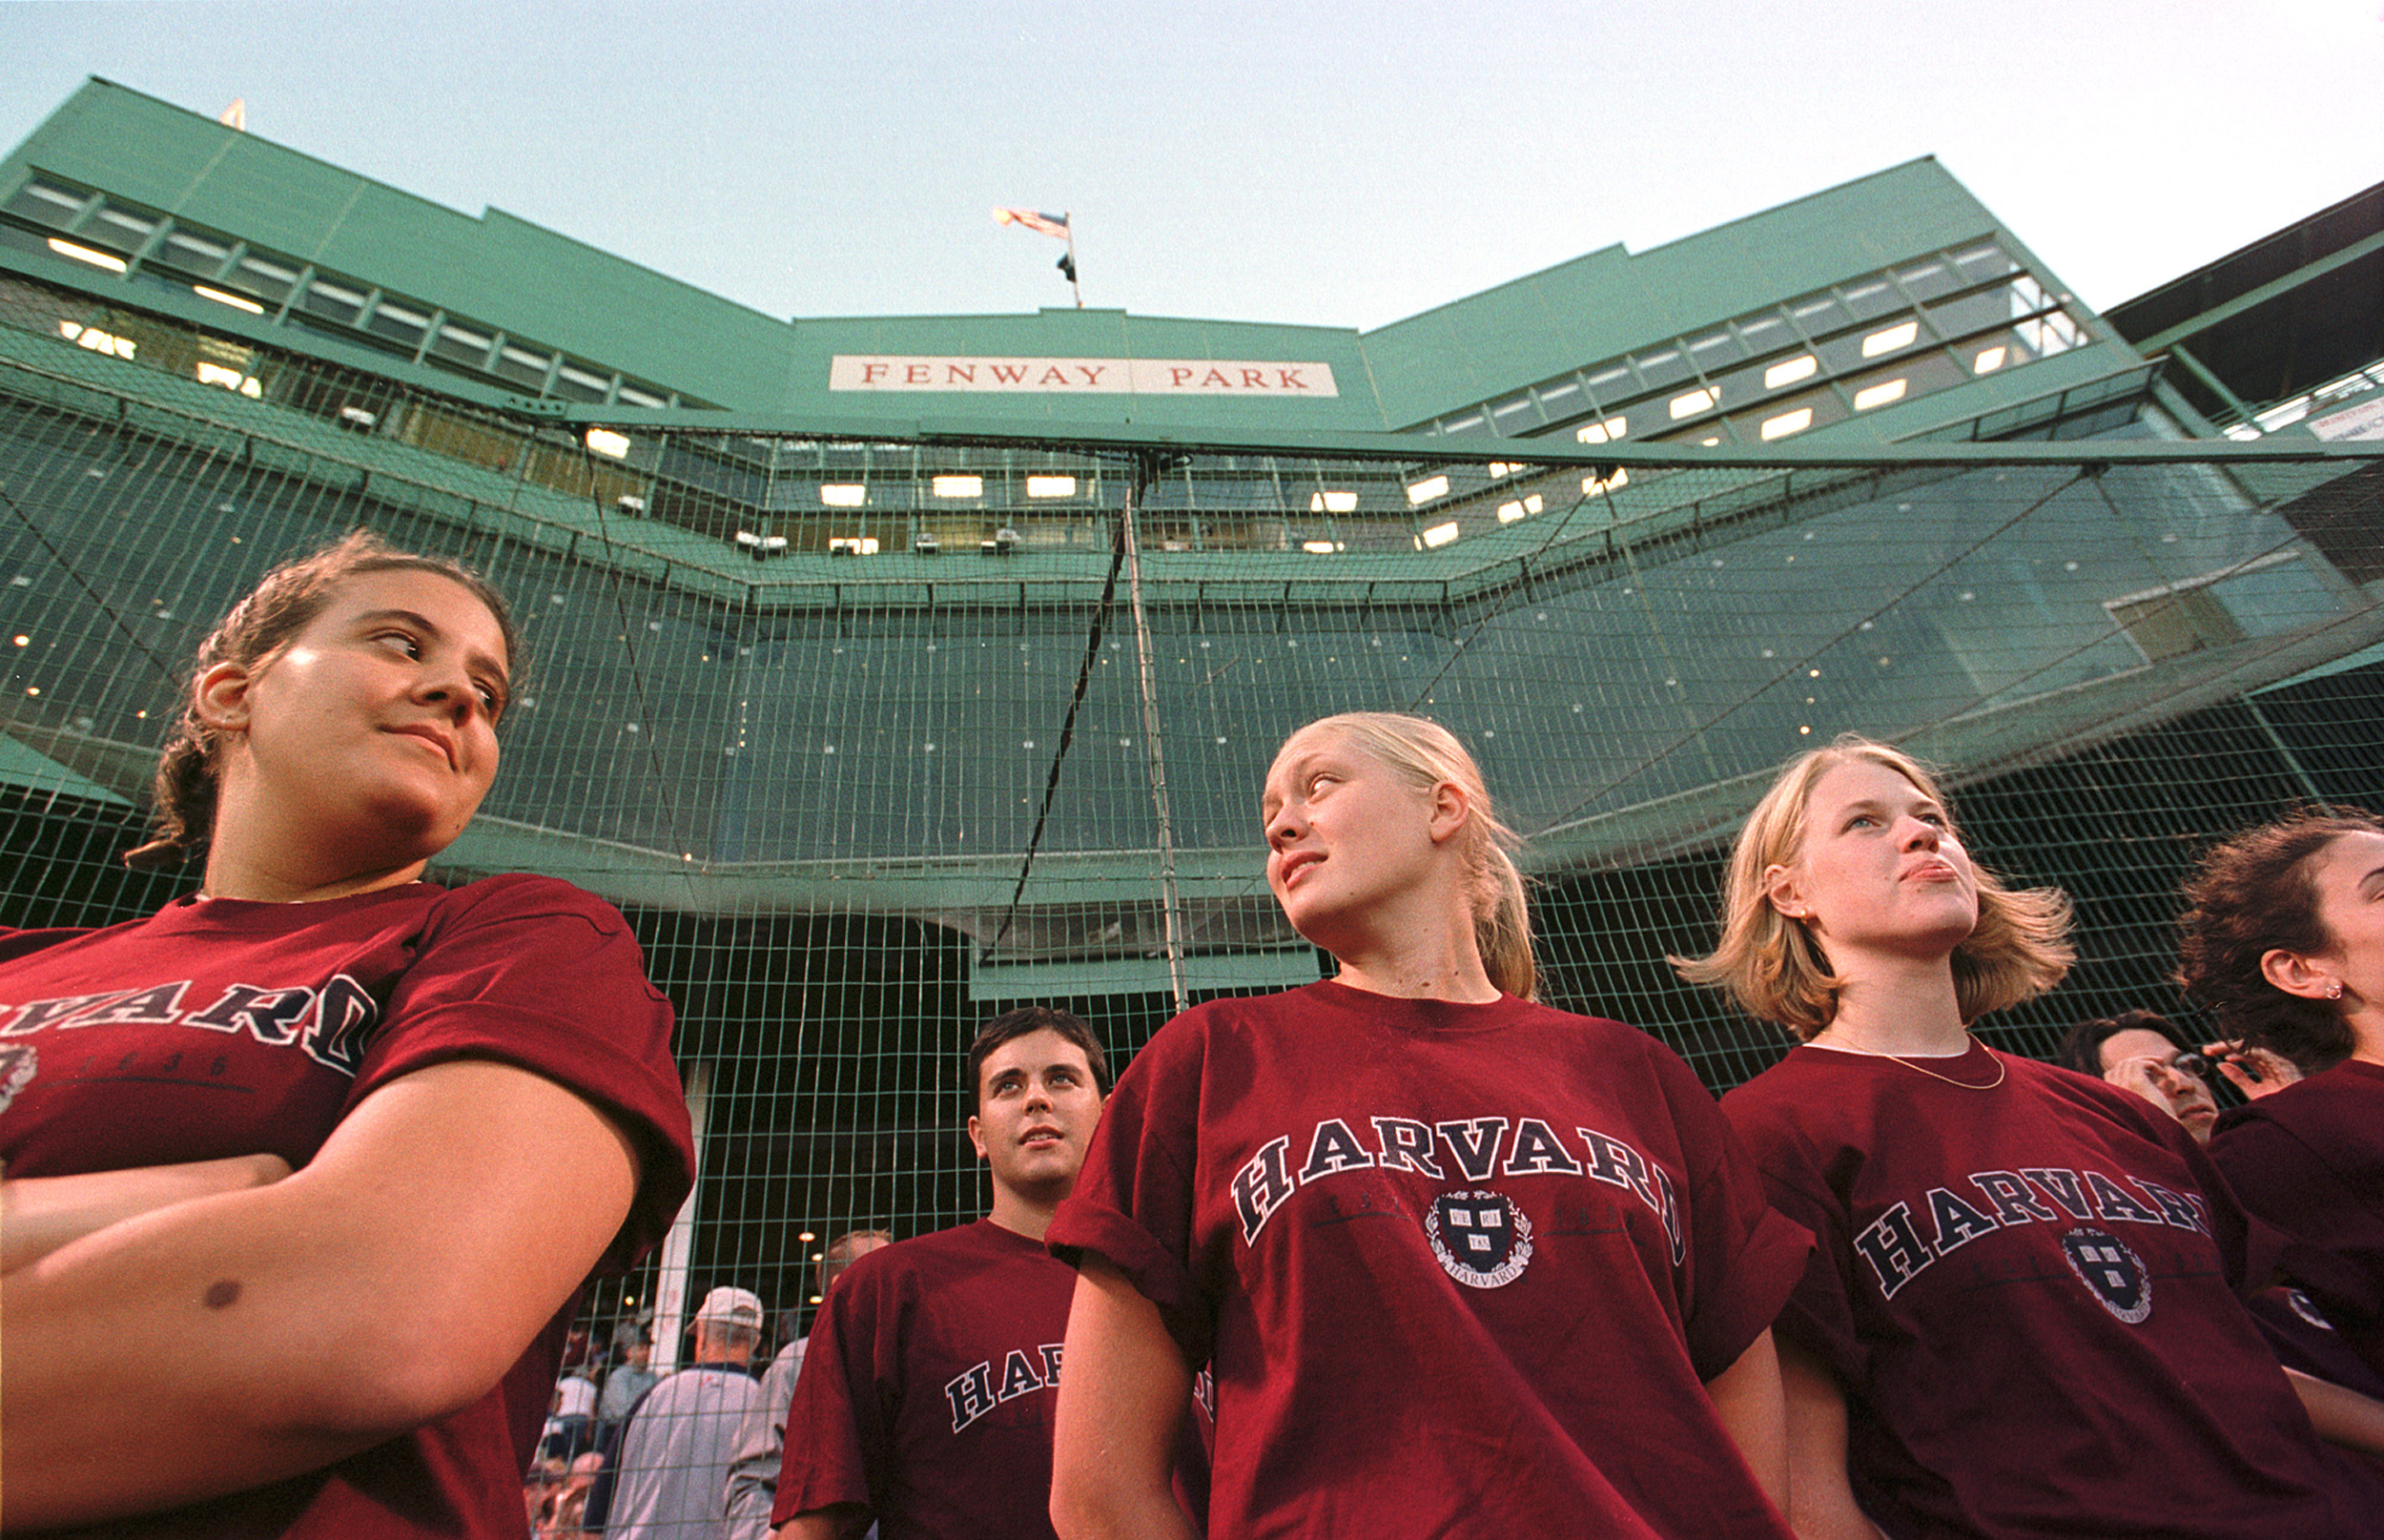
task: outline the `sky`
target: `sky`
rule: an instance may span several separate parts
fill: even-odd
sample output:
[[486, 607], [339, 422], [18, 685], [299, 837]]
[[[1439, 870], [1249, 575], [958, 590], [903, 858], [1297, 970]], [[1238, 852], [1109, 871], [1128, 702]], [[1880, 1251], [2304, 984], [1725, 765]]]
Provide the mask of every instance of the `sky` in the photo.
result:
[[0, 142], [15, 144], [92, 74], [213, 116], [239, 97], [250, 132], [471, 215], [493, 206], [775, 317], [1024, 312], [1071, 303], [1056, 240], [992, 220], [997, 204], [1071, 215], [1087, 304], [1151, 315], [1373, 328], [1612, 244], [1639, 252], [1922, 155], [1935, 155], [2090, 307], [2104, 310], [2384, 179], [2384, 0], [1999, 0], [1988, 6], [1833, 0], [1785, 4], [1273, 0], [1264, 4], [943, 0], [915, 4], [618, 0], [268, 4], [254, 0], [0, 0]]

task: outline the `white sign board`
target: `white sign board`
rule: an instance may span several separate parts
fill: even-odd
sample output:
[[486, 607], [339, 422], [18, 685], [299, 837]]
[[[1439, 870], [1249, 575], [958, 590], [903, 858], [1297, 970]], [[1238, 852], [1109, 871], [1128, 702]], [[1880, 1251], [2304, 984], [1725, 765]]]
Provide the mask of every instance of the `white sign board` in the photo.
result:
[[829, 385], [831, 391], [982, 393], [1181, 394], [1260, 399], [1305, 399], [1338, 397], [1332, 367], [1321, 361], [838, 355], [832, 358]]
[[2308, 419], [2306, 424], [2314, 435], [2323, 441], [2333, 441], [2384, 439], [2384, 400], [2374, 400], [2326, 416]]

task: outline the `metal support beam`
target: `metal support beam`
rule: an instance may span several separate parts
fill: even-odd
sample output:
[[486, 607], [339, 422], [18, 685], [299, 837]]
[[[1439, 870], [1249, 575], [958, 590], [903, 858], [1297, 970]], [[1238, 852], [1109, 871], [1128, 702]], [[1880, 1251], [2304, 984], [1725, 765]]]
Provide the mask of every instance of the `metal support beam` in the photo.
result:
[[2193, 337], [2376, 252], [2384, 251], [2384, 232], [2378, 232], [2322, 258], [2312, 261], [2189, 319], [2132, 343], [2138, 352], [2148, 357], [2173, 350], [2179, 341]]

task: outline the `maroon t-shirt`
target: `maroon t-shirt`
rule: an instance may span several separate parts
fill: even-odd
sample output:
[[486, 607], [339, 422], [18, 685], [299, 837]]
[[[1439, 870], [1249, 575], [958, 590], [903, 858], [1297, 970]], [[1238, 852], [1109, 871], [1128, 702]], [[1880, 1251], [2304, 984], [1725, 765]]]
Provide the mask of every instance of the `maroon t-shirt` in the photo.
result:
[[2289, 1237], [2284, 1269], [2333, 1323], [2344, 1342], [2374, 1372], [2384, 1376], [2384, 1066], [2351, 1059], [2226, 1114], [2209, 1150], [2247, 1209]]
[[839, 1277], [812, 1327], [788, 1415], [784, 1454], [771, 1523], [838, 1504], [860, 1504], [873, 1514], [883, 1540], [1049, 1540], [1052, 1416], [1075, 1275], [1037, 1242], [984, 1220], [873, 1250]]
[[[517, 1064], [601, 1104], [640, 1146], [643, 1184], [610, 1260], [620, 1262], [661, 1235], [693, 1181], [688, 1118], [668, 1048], [671, 1009], [646, 978], [638, 947], [616, 910], [583, 891], [552, 878], [503, 875], [453, 890], [419, 883], [313, 904], [180, 899], [150, 917], [103, 930], [0, 932], [0, 1155], [10, 1177], [68, 1175], [270, 1151], [302, 1167], [344, 1117], [378, 1087], [443, 1059], [486, 1058]], [[565, 1306], [485, 1399], [462, 1411], [321, 1470], [235, 1496], [102, 1527], [93, 1533], [239, 1537], [522, 1536], [527, 1529], [519, 1485], [546, 1411], [573, 1304]]]
[[1805, 1046], [1722, 1100], [1784, 1213], [1812, 1228], [1821, 1242], [1778, 1330], [1834, 1367], [1848, 1398], [1850, 1473], [1859, 1502], [1899, 1540], [1942, 1537], [2159, 1536], [2167, 1540], [2331, 1540], [2374, 1532], [2376, 1496], [2319, 1439], [2236, 1293], [2265, 1282], [2275, 1238], [2248, 1222], [2203, 1154], [2178, 1124], [2136, 1098], [2095, 1079], [1975, 1045], [1961, 1057], [1908, 1061]]
[[1119, 1080], [1076, 1188], [1046, 1238], [1062, 1256], [1101, 1255], [1156, 1304], [1189, 1365], [1213, 1369], [1216, 1428], [1209, 1532], [1223, 1536], [1711, 1536], [1720, 1540], [1786, 1535], [1703, 1389], [1768, 1326], [1800, 1269], [1810, 1239], [1766, 1207], [1757, 1177], [1706, 1090], [1678, 1057], [1634, 1028], [1507, 999], [1476, 1005], [1389, 998], [1326, 981], [1278, 996], [1203, 1003], [1164, 1026]]

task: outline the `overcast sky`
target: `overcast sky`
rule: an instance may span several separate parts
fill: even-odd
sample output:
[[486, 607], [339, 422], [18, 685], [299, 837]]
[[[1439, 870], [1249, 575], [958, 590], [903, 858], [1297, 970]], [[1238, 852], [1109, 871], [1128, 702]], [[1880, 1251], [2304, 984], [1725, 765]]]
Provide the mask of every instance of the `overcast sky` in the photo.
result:
[[1374, 327], [1615, 242], [1638, 252], [1920, 155], [1936, 155], [2092, 307], [2104, 309], [2384, 178], [2384, 0], [1998, 0], [1990, 6], [1827, 0], [1785, 4], [1315, 3], [783, 3], [267, 4], [247, 0], [0, 0], [0, 142], [14, 144], [92, 73], [210, 115], [243, 97], [250, 132], [471, 214], [492, 205], [777, 317], [1022, 311], [1070, 302], [1053, 239], [992, 222], [996, 203], [1073, 214], [1087, 303], [1151, 314]]

